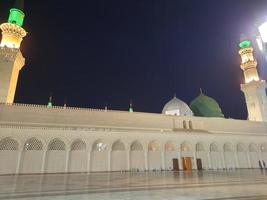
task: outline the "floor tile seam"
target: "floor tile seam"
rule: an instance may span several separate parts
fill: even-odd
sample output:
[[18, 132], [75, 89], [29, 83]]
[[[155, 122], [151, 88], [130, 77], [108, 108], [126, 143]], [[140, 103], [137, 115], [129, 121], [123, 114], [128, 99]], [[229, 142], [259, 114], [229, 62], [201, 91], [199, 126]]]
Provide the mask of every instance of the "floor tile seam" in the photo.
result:
[[[123, 192], [132, 191], [136, 191], [155, 190], [174, 189], [180, 189], [197, 188], [210, 187], [208, 186], [202, 185], [200, 186], [187, 186], [178, 188], [173, 186], [172, 187], [168, 187], [146, 188], [137, 188], [130, 190], [127, 188], [118, 188], [114, 190], [106, 190], [108, 189], [94, 191], [82, 190], [65, 191], [63, 192], [56, 191], [52, 193], [39, 193], [25, 194], [11, 196], [9, 195], [3, 196], [1, 197], [0, 195], [0, 200], [3, 199], [13, 198], [14, 199], [22, 198], [35, 197], [54, 196], [59, 196], [66, 195], [68, 196], [80, 194], [93, 194], [110, 193]], [[230, 185], [226, 183], [221, 185], [215, 185], [217, 186], [212, 185], [212, 187], [219, 187], [224, 186], [228, 186]]]

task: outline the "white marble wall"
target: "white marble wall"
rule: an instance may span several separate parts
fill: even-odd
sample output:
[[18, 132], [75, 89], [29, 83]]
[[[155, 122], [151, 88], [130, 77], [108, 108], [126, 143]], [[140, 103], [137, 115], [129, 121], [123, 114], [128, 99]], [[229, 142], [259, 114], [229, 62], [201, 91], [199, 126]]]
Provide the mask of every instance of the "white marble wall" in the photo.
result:
[[[244, 168], [259, 168], [259, 160], [267, 162], [267, 140], [265, 136], [244, 136], [227, 134], [206, 134], [195, 131], [193, 132], [167, 132], [165, 133], [153, 131], [143, 132], [101, 130], [79, 130], [48, 128], [28, 128], [2, 127], [0, 130], [0, 174], [8, 174], [25, 173], [29, 174], [36, 173], [81, 172], [112, 171], [137, 170], [171, 170], [173, 167], [172, 159], [177, 158], [179, 161], [179, 166], [182, 170], [182, 166], [181, 157], [192, 157], [193, 170], [197, 168], [196, 163], [196, 158], [201, 158], [203, 169], [221, 169]], [[98, 150], [93, 149], [97, 141], [103, 143], [104, 149]], [[137, 141], [140, 145], [137, 150], [131, 149], [132, 144]], [[241, 143], [245, 147], [237, 152], [237, 145]], [[77, 140], [81, 141], [84, 145], [73, 145]], [[33, 137], [37, 141], [34, 145], [29, 142]], [[210, 149], [211, 144], [216, 144], [215, 151]], [[225, 144], [230, 144], [231, 148], [224, 149]], [[201, 143], [201, 150], [197, 149], [196, 145]], [[152, 141], [158, 145], [153, 149]], [[55, 139], [61, 142], [51, 144]], [[59, 143], [61, 147], [52, 146]], [[113, 145], [119, 143], [119, 147]]]

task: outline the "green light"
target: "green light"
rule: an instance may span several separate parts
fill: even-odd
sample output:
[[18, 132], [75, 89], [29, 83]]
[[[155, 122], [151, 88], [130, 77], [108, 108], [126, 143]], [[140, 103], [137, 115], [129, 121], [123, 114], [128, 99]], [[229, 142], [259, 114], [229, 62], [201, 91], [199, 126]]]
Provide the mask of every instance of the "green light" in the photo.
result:
[[24, 12], [16, 8], [12, 8], [10, 11], [10, 13], [8, 21], [10, 23], [15, 24], [19, 26], [22, 26], [23, 24], [24, 19], [25, 15]]
[[129, 109], [130, 114], [131, 113], [133, 112], [133, 108], [131, 106]]
[[246, 48], [251, 46], [251, 41], [247, 40], [244, 40], [240, 42], [239, 45], [239, 46], [241, 49]]
[[50, 107], [52, 107], [52, 102], [49, 101], [47, 106]]

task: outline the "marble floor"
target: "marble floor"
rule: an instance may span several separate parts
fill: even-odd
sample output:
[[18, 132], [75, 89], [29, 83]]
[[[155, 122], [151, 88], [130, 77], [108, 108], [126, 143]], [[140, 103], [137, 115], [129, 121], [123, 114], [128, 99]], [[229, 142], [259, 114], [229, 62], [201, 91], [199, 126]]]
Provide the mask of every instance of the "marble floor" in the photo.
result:
[[212, 199], [221, 200], [235, 199], [250, 200], [255, 199], [260, 200], [262, 199], [267, 200], [267, 171], [263, 170], [242, 170], [228, 171], [212, 171], [172, 172], [127, 173], [102, 173], [80, 174], [58, 174], [36, 175], [0, 176], [0, 199], [39, 200], [86, 200], [84, 199], [97, 200], [99, 199], [104, 200], [112, 199], [121, 200], [147, 200], [151, 199], [156, 200], [190, 200], [197, 199], [208, 200]]

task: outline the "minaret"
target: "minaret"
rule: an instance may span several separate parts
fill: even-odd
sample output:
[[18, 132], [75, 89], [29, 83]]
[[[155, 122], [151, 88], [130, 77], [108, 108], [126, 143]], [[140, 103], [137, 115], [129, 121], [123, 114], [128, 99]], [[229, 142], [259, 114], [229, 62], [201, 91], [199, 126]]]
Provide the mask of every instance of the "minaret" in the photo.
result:
[[2, 32], [2, 39], [0, 45], [0, 103], [13, 103], [16, 89], [19, 72], [24, 65], [25, 64], [25, 60], [20, 50], [20, 45], [23, 39], [26, 35], [26, 31], [22, 28], [25, 15], [23, 11], [23, 0], [16, 0], [14, 7], [10, 11], [8, 22], [0, 25]]
[[244, 73], [245, 83], [241, 85], [241, 89], [245, 96], [246, 103], [248, 112], [248, 119], [252, 121], [267, 121], [267, 107], [266, 86], [267, 86], [265, 81], [264, 80], [260, 80], [257, 70], [257, 62], [253, 54], [253, 48], [251, 44], [251, 41], [246, 39], [244, 36], [241, 36], [241, 43], [240, 41], [239, 46], [240, 48], [239, 53], [241, 57], [241, 64], [240, 66]]

